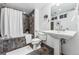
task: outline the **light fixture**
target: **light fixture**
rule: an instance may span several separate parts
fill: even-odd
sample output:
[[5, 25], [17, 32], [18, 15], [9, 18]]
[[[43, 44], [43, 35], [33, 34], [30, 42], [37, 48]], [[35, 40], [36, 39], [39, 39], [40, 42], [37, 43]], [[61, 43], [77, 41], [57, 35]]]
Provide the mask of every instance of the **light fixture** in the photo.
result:
[[44, 19], [47, 19], [48, 17], [48, 15], [44, 15]]

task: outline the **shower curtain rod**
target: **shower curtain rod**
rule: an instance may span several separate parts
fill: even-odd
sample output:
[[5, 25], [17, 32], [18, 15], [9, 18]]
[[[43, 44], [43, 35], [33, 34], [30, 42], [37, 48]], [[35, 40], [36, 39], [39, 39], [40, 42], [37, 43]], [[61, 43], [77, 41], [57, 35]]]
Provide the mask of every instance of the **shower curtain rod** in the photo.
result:
[[[3, 8], [9, 8], [20, 11], [24, 14], [26, 14], [26, 12], [18, 9], [5, 6], [0, 7]], [[33, 8], [33, 10], [34, 10], [34, 9]]]
[[7, 7], [6, 4], [7, 3], [3, 3], [1, 8], [9, 8], [20, 11], [24, 12], [23, 11], [15, 8]]

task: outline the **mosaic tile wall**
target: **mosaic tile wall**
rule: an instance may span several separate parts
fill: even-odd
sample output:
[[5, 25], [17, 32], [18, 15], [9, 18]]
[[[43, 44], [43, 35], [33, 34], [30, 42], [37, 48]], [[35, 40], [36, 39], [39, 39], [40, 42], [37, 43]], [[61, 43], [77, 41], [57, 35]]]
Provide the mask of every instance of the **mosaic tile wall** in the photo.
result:
[[29, 29], [29, 17], [27, 15], [23, 14], [23, 33], [26, 33], [26, 30]]
[[24, 37], [19, 37], [21, 38], [14, 38], [6, 40], [0, 40], [0, 53], [11, 51], [22, 47], [26, 45], [26, 42]]
[[27, 29], [28, 29], [28, 30], [31, 35], [32, 33], [34, 38], [34, 13], [33, 11], [29, 16], [28, 16], [24, 14], [23, 15], [23, 33], [26, 33]]

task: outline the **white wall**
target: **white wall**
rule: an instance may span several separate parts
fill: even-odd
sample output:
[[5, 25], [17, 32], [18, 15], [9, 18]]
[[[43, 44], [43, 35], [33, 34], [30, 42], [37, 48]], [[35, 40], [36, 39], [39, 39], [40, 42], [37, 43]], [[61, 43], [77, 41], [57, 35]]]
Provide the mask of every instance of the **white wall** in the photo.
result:
[[34, 27], [35, 37], [38, 35], [37, 31], [39, 31], [39, 9], [35, 9], [34, 15], [35, 13], [34, 25], [35, 29]]
[[[39, 31], [43, 31], [50, 30], [50, 26], [51, 14], [51, 6], [53, 5], [49, 4], [45, 6], [40, 10], [39, 11]], [[60, 52], [59, 45], [60, 47], [59, 40], [55, 39], [49, 35], [47, 35], [47, 41], [44, 43], [53, 48], [54, 48], [54, 53], [55, 55], [59, 55]], [[48, 19], [44, 19], [44, 15], [48, 15]], [[44, 37], [43, 39], [45, 39]]]
[[47, 35], [47, 41], [44, 43], [53, 48], [54, 48], [54, 55], [59, 55], [61, 51], [60, 48], [61, 50], [60, 46], [61, 48], [60, 44], [60, 40], [58, 39], [53, 38], [51, 35]]
[[[63, 28], [67, 28], [68, 26], [69, 30], [74, 30], [74, 31], [78, 30], [78, 34], [72, 39], [68, 40], [66, 40], [66, 44], [63, 45], [63, 53], [69, 55], [69, 54], [73, 55], [74, 54], [78, 54], [79, 56], [79, 20], [78, 18], [78, 22], [76, 18], [77, 18], [76, 16], [72, 22], [71, 20], [72, 18], [75, 12], [76, 11], [72, 11], [68, 12], [63, 12], [68, 14], [67, 18], [68, 17], [69, 18], [61, 19], [61, 23], [63, 26]], [[48, 18], [50, 21], [51, 15], [51, 9], [50, 5], [48, 5], [46, 6], [39, 11], [39, 30], [42, 31], [46, 30], [50, 30], [50, 22], [48, 22], [48, 20], [44, 20], [44, 15], [47, 14], [49, 15], [49, 18]], [[60, 51], [59, 50], [59, 41], [56, 39], [55, 39], [48, 35], [47, 37], [47, 41], [46, 44], [54, 48], [55, 51], [53, 52], [57, 55]], [[63, 14], [62, 12], [61, 14]], [[60, 20], [59, 18], [58, 20]], [[75, 15], [76, 15], [76, 14], [75, 13]], [[56, 27], [56, 26], [55, 25], [55, 27]], [[78, 27], [77, 28], [77, 26], [78, 26]]]
[[77, 33], [74, 38], [67, 41], [66, 40], [66, 44], [63, 45], [63, 53], [69, 55], [79, 55], [79, 14], [77, 19], [75, 19], [77, 26]]
[[[39, 11], [39, 30], [41, 31], [45, 30], [49, 30], [50, 28], [50, 24], [49, 19], [50, 21], [50, 17], [51, 13], [50, 15], [51, 11], [51, 8], [50, 10], [51, 5], [49, 4], [45, 6], [40, 10]], [[48, 19], [44, 19], [44, 15], [48, 15]]]

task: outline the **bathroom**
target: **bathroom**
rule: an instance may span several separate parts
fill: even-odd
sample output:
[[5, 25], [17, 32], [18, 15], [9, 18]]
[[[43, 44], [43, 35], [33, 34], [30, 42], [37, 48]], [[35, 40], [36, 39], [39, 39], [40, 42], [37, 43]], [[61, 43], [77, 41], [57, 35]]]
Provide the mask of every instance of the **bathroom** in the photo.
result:
[[[40, 6], [46, 5], [41, 3], [41, 4], [24, 3], [25, 4], [21, 3], [10, 3], [12, 4], [8, 3], [2, 3], [0, 4], [1, 10], [0, 8], [1, 12], [1, 17], [0, 21], [1, 19], [0, 23], [1, 25], [0, 29], [1, 27], [0, 32], [1, 32], [0, 43], [0, 54], [3, 55], [13, 55], [11, 54], [15, 55], [19, 55], [21, 54], [25, 55], [29, 53], [29, 55], [32, 51], [33, 52], [32, 55], [34, 52], [34, 56], [36, 54], [40, 55], [38, 54], [45, 54], [41, 52], [42, 53], [38, 53], [41, 51], [37, 51], [38, 52], [34, 51], [39, 49], [40, 50], [41, 50], [41, 43], [39, 43], [43, 40], [38, 39], [39, 35], [38, 37], [38, 27], [39, 29], [38, 23], [39, 21], [38, 20], [39, 16], [38, 5], [40, 9], [41, 8]], [[38, 47], [36, 49], [36, 43]], [[32, 7], [33, 4], [35, 7]], [[26, 7], [22, 7], [24, 6], [26, 5]], [[52, 49], [51, 47], [50, 52]], [[21, 7], [19, 6], [20, 4], [21, 6]], [[54, 52], [50, 53], [53, 54], [53, 53]], [[38, 6], [35, 6], [36, 5]], [[23, 51], [24, 50], [26, 51]]]
[[0, 40], [0, 54], [3, 55], [79, 55], [78, 38], [78, 32], [79, 28], [78, 24], [79, 20], [78, 22], [79, 10], [79, 4], [77, 3], [62, 3], [58, 4], [48, 3], [0, 3], [0, 19], [1, 17], [0, 22], [1, 26], [0, 27], [0, 31], [1, 35]]

